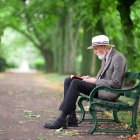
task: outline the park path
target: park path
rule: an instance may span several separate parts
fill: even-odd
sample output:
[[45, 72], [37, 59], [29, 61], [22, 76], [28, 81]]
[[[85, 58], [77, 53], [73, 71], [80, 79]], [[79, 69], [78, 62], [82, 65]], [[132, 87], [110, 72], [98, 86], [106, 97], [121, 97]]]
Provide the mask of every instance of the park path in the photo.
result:
[[65, 140], [87, 140], [85, 139], [92, 140], [117, 140], [121, 138], [121, 134], [103, 134], [97, 133], [93, 135], [86, 135], [86, 131], [93, 125], [87, 123], [83, 123], [78, 127], [73, 128], [69, 128], [60, 133], [53, 130], [44, 129], [42, 126], [44, 122], [47, 122], [55, 117], [59, 113], [58, 108], [63, 96], [63, 83], [57, 83], [48, 81], [44, 74], [38, 73], [29, 74], [19, 73], [13, 73], [8, 72], [0, 74], [0, 140], [60, 140], [58, 139]]

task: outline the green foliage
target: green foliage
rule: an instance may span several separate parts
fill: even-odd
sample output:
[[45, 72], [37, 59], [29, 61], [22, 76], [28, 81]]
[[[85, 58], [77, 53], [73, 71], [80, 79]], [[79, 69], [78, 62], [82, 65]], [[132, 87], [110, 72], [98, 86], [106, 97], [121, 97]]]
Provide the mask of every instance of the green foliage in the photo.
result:
[[38, 70], [44, 71], [45, 70], [45, 66], [44, 61], [45, 60], [39, 59], [36, 61], [35, 62], [33, 68], [34, 68]]
[[8, 64], [7, 62], [6, 68], [17, 68], [19, 66], [14, 63], [10, 62]]
[[[120, 14], [117, 9], [118, 1], [108, 0], [104, 1], [92, 0], [63, 0], [65, 1], [57, 0], [36, 0], [29, 0], [29, 4], [25, 3], [25, 1], [15, 0], [0, 0], [0, 20], [1, 24], [0, 31], [0, 39], [1, 43], [0, 48], [0, 56], [6, 59], [6, 60], [9, 65], [18, 65], [19, 61], [20, 63], [25, 55], [23, 50], [28, 50], [28, 45], [37, 48], [33, 51], [36, 56], [32, 60], [28, 53], [27, 59], [30, 60], [30, 66], [38, 68], [36, 69], [44, 70], [45, 68], [44, 64], [46, 64], [48, 60], [47, 60], [45, 55], [43, 57], [45, 62], [39, 62], [38, 58], [41, 54], [48, 54], [44, 52], [48, 49], [53, 52], [53, 59], [54, 63], [52, 64], [56, 71], [60, 72], [72, 72], [76, 70], [76, 73], [80, 73], [80, 66], [83, 60], [82, 53], [85, 42], [83, 42], [84, 38], [85, 31], [91, 31], [93, 35], [100, 34], [99, 29], [104, 29], [106, 35], [108, 35], [112, 44], [115, 44], [116, 48], [122, 52], [128, 59], [128, 56], [132, 56], [135, 66], [128, 69], [135, 71], [139, 71], [140, 67], [139, 63], [140, 49], [140, 37], [139, 30], [140, 24], [139, 22], [140, 18], [139, 14], [140, 10], [140, 1], [138, 0], [132, 5], [130, 15], [133, 22], [134, 26], [133, 32], [135, 41], [133, 46], [129, 46], [129, 40], [125, 39], [123, 30], [123, 26], [121, 24], [121, 20]], [[69, 53], [70, 57], [69, 58], [69, 67], [66, 71], [67, 63], [66, 59]], [[84, 27], [85, 22], [90, 23], [84, 30]], [[102, 26], [99, 25], [99, 20], [103, 21], [102, 22]], [[129, 58], [127, 63], [131, 64], [131, 59]], [[7, 37], [6, 38], [3, 43], [3, 37]], [[90, 45], [91, 40], [87, 40]], [[10, 33], [5, 36], [6, 32]], [[6, 31], [10, 29], [12, 31]], [[74, 66], [73, 63], [77, 63]], [[90, 57], [86, 59], [91, 59]], [[88, 37], [91, 38], [92, 36]]]
[[0, 54], [7, 62], [7, 67], [9, 68], [13, 68], [18, 67], [21, 63], [22, 61], [26, 59], [30, 65], [33, 65], [34, 62], [40, 54], [38, 52], [33, 46], [33, 44], [26, 39], [23, 35], [10, 28], [6, 28], [4, 32], [3, 36], [1, 40]]

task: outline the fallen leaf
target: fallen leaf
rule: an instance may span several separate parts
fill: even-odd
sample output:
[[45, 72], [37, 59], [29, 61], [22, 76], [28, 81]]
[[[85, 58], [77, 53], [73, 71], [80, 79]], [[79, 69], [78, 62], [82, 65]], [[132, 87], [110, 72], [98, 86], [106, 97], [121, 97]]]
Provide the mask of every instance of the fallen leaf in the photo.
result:
[[118, 136], [119, 139], [126, 139], [126, 137], [122, 135]]
[[59, 134], [60, 133], [63, 131], [63, 127], [60, 128], [55, 130], [55, 133]]

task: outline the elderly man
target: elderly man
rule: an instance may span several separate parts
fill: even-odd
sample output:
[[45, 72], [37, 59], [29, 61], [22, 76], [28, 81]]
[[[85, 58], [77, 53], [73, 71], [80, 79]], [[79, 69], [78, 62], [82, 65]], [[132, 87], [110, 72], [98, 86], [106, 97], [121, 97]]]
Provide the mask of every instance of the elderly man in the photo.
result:
[[[107, 86], [117, 88], [121, 88], [122, 83], [124, 75], [126, 68], [126, 60], [124, 56], [119, 52], [113, 48], [115, 46], [110, 44], [109, 43], [109, 39], [107, 36], [103, 35], [99, 35], [92, 38], [92, 46], [88, 47], [88, 49], [92, 49], [95, 55], [97, 55], [100, 60], [102, 60], [101, 68], [100, 69], [96, 77], [85, 76], [81, 76], [82, 80], [78, 79], [70, 78], [66, 78], [64, 84], [64, 98], [62, 104], [61, 103], [59, 110], [60, 108], [61, 112], [58, 118], [51, 124], [46, 123], [45, 122], [44, 127], [50, 129], [55, 129], [62, 128], [60, 127], [66, 128], [69, 126], [77, 126], [78, 124], [78, 119], [77, 119], [75, 111], [76, 107], [76, 102], [80, 92], [85, 93], [83, 94], [89, 95], [92, 90], [97, 86]], [[105, 100], [114, 101], [119, 97], [117, 96], [119, 95], [104, 91], [101, 91], [97, 93], [96, 98], [102, 99]]]

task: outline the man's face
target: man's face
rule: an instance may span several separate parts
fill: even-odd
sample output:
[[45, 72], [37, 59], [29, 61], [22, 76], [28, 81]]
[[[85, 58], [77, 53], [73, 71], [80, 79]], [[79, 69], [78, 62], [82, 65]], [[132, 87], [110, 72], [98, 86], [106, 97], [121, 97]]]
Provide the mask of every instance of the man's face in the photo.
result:
[[102, 60], [105, 56], [107, 52], [107, 48], [104, 46], [94, 46], [93, 49], [94, 54], [98, 56], [98, 58]]

